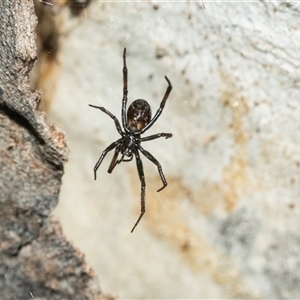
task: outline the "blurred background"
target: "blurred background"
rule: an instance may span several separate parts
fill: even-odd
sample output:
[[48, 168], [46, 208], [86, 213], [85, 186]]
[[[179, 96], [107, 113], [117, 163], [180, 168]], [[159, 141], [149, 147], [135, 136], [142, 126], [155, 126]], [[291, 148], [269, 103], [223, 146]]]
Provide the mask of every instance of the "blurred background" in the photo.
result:
[[[66, 166], [58, 205], [52, 215], [61, 222], [65, 234], [72, 243], [85, 254], [86, 260], [98, 275], [102, 290], [121, 298], [252, 298], [300, 298], [300, 220], [299, 215], [300, 173], [300, 113], [299, 93], [300, 5], [294, 2], [241, 1], [237, 2], [193, 1], [172, 2], [160, 1], [46, 1], [35, 1], [38, 24], [39, 59], [31, 75], [32, 88], [42, 90], [41, 110], [46, 111], [49, 121], [64, 130], [70, 151], [69, 161]], [[161, 163], [168, 185], [162, 192], [156, 192], [162, 185], [156, 166], [141, 154], [146, 180], [146, 213], [133, 233], [129, 233], [140, 213], [140, 184], [135, 161], [118, 164], [111, 174], [106, 173], [113, 154], [108, 154], [97, 172], [97, 182], [93, 177], [93, 168], [105, 148], [120, 137], [111, 118], [101, 111], [91, 108], [88, 104], [103, 106], [121, 120], [122, 80], [122, 54], [125, 46], [127, 50], [128, 84], [128, 105], [137, 98], [148, 100], [154, 115], [167, 88], [166, 75], [174, 86], [161, 117], [144, 136], [162, 132], [173, 133], [173, 138], [145, 142], [143, 146]]]

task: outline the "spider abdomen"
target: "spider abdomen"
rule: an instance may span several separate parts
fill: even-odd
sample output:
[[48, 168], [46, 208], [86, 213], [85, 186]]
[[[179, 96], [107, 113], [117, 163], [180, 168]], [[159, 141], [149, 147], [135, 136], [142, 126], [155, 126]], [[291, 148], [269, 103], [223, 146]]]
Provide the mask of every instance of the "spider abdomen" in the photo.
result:
[[126, 126], [129, 130], [129, 131], [133, 132], [142, 130], [149, 122], [151, 119], [151, 108], [147, 101], [146, 101], [142, 99], [138, 99], [134, 101], [133, 101], [131, 105], [129, 107], [127, 113], [127, 122]]

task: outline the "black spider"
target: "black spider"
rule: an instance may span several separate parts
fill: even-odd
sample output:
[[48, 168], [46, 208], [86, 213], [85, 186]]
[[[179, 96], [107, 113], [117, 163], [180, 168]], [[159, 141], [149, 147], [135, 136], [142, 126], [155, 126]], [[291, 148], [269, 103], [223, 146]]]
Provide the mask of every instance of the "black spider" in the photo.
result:
[[[165, 76], [168, 86], [159, 108], [153, 118], [151, 120], [151, 108], [147, 101], [140, 99], [135, 100], [129, 107], [126, 115], [126, 108], [128, 91], [127, 88], [127, 77], [126, 54], [126, 48], [124, 48], [123, 57], [123, 89], [122, 112], [122, 119], [123, 131], [118, 120], [115, 116], [103, 107], [96, 106], [88, 104], [89, 106], [100, 109], [113, 119], [117, 130], [121, 136], [121, 138], [109, 145], [102, 153], [94, 168], [94, 178], [96, 181], [96, 173], [99, 167], [107, 153], [115, 148], [115, 152], [107, 172], [111, 173], [116, 165], [123, 161], [131, 161], [135, 154], [138, 173], [141, 183], [141, 213], [131, 231], [132, 233], [145, 212], [145, 188], [146, 186], [144, 172], [142, 162], [139, 153], [139, 151], [157, 166], [159, 174], [163, 183], [163, 187], [158, 190], [157, 193], [167, 186], [167, 182], [162, 171], [162, 168], [159, 162], [154, 158], [152, 154], [142, 148], [141, 143], [147, 141], [162, 137], [169, 138], [173, 135], [169, 133], [160, 133], [141, 138], [141, 134], [148, 130], [156, 121], [162, 112], [168, 97], [172, 89], [172, 86], [168, 78]], [[117, 159], [120, 152], [122, 156], [119, 160]], [[126, 160], [125, 157], [129, 157]]]

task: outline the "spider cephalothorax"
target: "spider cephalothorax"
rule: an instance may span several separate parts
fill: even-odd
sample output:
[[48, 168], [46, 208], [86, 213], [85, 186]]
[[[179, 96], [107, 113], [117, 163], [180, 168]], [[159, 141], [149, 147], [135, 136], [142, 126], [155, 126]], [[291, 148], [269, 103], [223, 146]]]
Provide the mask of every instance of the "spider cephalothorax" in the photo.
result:
[[[117, 130], [121, 136], [121, 138], [109, 145], [102, 153], [94, 168], [94, 178], [96, 181], [96, 173], [99, 167], [107, 153], [112, 150], [116, 149], [107, 173], [111, 173], [116, 165], [121, 162], [131, 161], [134, 155], [136, 159], [137, 168], [141, 184], [141, 213], [131, 231], [132, 233], [145, 212], [145, 188], [146, 186], [144, 172], [142, 162], [140, 158], [139, 151], [157, 166], [163, 185], [158, 191], [158, 192], [167, 186], [167, 182], [162, 171], [160, 163], [147, 151], [141, 146], [141, 143], [147, 141], [162, 137], [169, 138], [173, 135], [169, 133], [160, 133], [142, 138], [141, 135], [153, 125], [162, 112], [166, 101], [172, 89], [172, 86], [168, 78], [165, 76], [168, 86], [159, 108], [153, 118], [151, 120], [151, 108], [147, 101], [140, 99], [133, 101], [126, 114], [127, 96], [128, 95], [127, 82], [126, 49], [125, 47], [123, 54], [123, 89], [122, 112], [122, 119], [123, 131], [117, 118], [103, 107], [91, 105], [90, 106], [101, 110], [111, 117], [114, 121]], [[118, 158], [119, 154], [121, 154], [120, 160]]]

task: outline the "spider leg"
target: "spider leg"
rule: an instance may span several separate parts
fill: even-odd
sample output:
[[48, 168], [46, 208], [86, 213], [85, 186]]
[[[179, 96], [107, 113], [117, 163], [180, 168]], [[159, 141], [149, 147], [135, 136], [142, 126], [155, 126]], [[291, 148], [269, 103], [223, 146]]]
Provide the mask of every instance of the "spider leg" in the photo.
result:
[[116, 147], [117, 147], [120, 141], [120, 139], [116, 141], [109, 145], [102, 153], [94, 168], [94, 180], [96, 180], [96, 173], [99, 167], [107, 153]]
[[145, 188], [146, 186], [144, 173], [143, 166], [142, 162], [139, 155], [138, 151], [139, 150], [135, 151], [136, 160], [137, 168], [139, 176], [141, 183], [141, 213], [138, 219], [132, 229], [131, 232], [132, 233], [140, 221], [143, 216], [145, 212]]
[[108, 170], [108, 173], [111, 173], [116, 165], [121, 163], [122, 161], [127, 162], [131, 161], [133, 157], [134, 156], [129, 157], [129, 159], [124, 159], [125, 154], [123, 154], [121, 158], [118, 161], [117, 159], [118, 155], [121, 150], [117, 147], [115, 151], [115, 153], [112, 160]]
[[163, 187], [162, 187], [156, 191], [159, 192], [167, 186], [167, 182], [163, 173], [161, 165], [155, 158], [152, 154], [147, 151], [140, 146], [139, 145], [139, 149], [142, 153], [145, 156], [152, 162], [157, 166], [159, 174], [163, 183]]
[[153, 125], [158, 118], [162, 112], [164, 108], [166, 101], [167, 100], [170, 93], [172, 89], [172, 87], [171, 83], [167, 77], [166, 75], [165, 77], [166, 81], [168, 82], [168, 86], [166, 90], [165, 94], [162, 100], [159, 108], [154, 116], [148, 124], [141, 130], [140, 134], [144, 133], [147, 130]]
[[115, 152], [109, 167], [108, 169], [108, 173], [111, 173], [116, 165], [116, 164], [121, 162], [118, 160], [117, 159], [117, 158], [120, 151], [119, 147], [118, 146], [115, 150]]
[[161, 137], [170, 138], [172, 137], [172, 134], [170, 133], [159, 133], [157, 134], [156, 134], [146, 137], [140, 139], [141, 141], [142, 142], [151, 140], [156, 139]]
[[123, 133], [119, 122], [117, 118], [111, 113], [103, 107], [96, 106], [89, 104], [90, 107], [96, 108], [101, 110], [108, 115], [114, 120], [116, 128], [120, 135], [123, 136]]
[[127, 87], [128, 79], [128, 72], [126, 62], [126, 48], [124, 48], [123, 57], [123, 92], [122, 109], [122, 122], [124, 130], [127, 131], [126, 128], [126, 111], [127, 99], [128, 91]]

